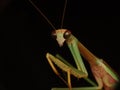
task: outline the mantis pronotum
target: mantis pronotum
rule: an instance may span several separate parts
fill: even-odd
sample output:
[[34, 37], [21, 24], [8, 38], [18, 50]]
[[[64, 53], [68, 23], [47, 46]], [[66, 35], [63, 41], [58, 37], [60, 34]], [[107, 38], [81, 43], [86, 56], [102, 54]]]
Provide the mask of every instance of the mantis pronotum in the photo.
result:
[[[35, 5], [31, 0], [29, 0], [30, 2], [41, 14], [48, 22], [53, 28], [55, 31], [51, 34], [54, 36], [55, 36], [57, 41], [60, 46], [63, 46], [63, 43], [66, 42], [72, 54], [76, 64], [77, 68], [74, 67], [60, 56], [59, 55], [53, 56], [52, 54], [48, 53], [47, 52], [46, 57], [51, 67], [56, 74], [57, 75], [68, 85], [68, 88], [53, 88], [53, 90], [86, 90], [114, 90], [117, 83], [118, 82], [119, 82], [118, 76], [106, 62], [92, 54], [82, 43], [78, 41], [78, 39], [74, 36], [72, 34], [69, 30], [65, 29], [62, 29], [63, 21], [65, 13], [66, 3], [67, 5], [67, 0], [65, 0], [65, 5], [64, 9], [63, 14], [61, 25], [61, 29], [57, 29], [56, 31], [55, 27], [52, 24], [47, 18]], [[94, 87], [82, 87], [72, 88], [71, 81], [71, 75], [75, 76], [77, 78], [83, 78], [90, 83]], [[83, 62], [81, 55], [85, 58], [90, 65], [91, 70], [96, 80], [98, 85], [96, 85], [93, 81], [88, 78], [88, 73], [86, 68]], [[57, 70], [54, 65], [55, 64], [61, 69], [65, 72], [67, 73], [67, 82], [62, 78]]]

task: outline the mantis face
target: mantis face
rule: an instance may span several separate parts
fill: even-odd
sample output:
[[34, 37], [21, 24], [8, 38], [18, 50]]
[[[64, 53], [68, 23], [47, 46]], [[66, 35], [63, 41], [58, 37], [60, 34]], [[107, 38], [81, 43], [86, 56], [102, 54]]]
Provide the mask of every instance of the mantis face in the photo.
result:
[[68, 39], [70, 37], [71, 33], [69, 30], [65, 29], [57, 29], [59, 30], [55, 30], [52, 34], [54, 36], [58, 43], [60, 47], [63, 46], [63, 45], [67, 38]]

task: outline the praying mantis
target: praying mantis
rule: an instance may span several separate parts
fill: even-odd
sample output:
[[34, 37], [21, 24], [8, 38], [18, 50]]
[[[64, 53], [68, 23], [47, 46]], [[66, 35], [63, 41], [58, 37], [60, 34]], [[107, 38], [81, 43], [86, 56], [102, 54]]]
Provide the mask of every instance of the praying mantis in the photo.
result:
[[[48, 22], [54, 29], [54, 32], [52, 34], [56, 39], [60, 47], [63, 46], [63, 45], [65, 41], [67, 45], [70, 50], [71, 53], [75, 61], [77, 68], [74, 67], [69, 63], [64, 58], [59, 55], [57, 55], [55, 56], [49, 53], [46, 53], [46, 56], [47, 60], [55, 74], [62, 80], [63, 80], [64, 83], [68, 85], [68, 88], [52, 88], [52, 90], [115, 90], [115, 88], [118, 82], [119, 82], [119, 78], [118, 76], [110, 66], [103, 60], [97, 57], [92, 53], [76, 38], [69, 30], [65, 29], [62, 28], [63, 20], [65, 12], [65, 11], [67, 0], [65, 0], [65, 5], [63, 13], [62, 23], [61, 24], [61, 28], [59, 29], [55, 29], [54, 27], [44, 14], [39, 10], [31, 0], [28, 1], [41, 13], [41, 14]], [[90, 87], [72, 87], [71, 82], [71, 75], [75, 76], [77, 78], [83, 78], [93, 86]], [[98, 84], [94, 83], [91, 79], [89, 79], [87, 70], [85, 66], [82, 58], [84, 58], [89, 64], [94, 77], [97, 83]], [[55, 65], [57, 66], [63, 71], [67, 73], [67, 81], [61, 77], [58, 71], [55, 66]]]

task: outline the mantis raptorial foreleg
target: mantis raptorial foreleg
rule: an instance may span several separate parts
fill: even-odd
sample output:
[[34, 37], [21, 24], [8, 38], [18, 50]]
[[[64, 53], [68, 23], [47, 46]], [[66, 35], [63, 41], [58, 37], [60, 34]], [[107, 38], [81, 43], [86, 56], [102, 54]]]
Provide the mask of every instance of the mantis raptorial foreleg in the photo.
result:
[[[88, 76], [83, 72], [78, 70], [71, 65], [66, 61], [65, 61], [62, 59], [63, 60], [56, 58], [61, 56], [58, 56], [56, 57], [48, 53], [47, 52], [46, 56], [49, 63], [55, 73], [66, 83], [67, 83], [67, 84], [69, 88], [69, 90], [72, 90], [70, 89], [75, 90], [79, 90], [77, 89], [82, 90], [101, 90], [101, 87], [97, 87], [94, 83], [90, 83], [95, 86], [93, 87], [83, 87], [79, 88], [81, 87], [77, 88], [72, 88], [71, 85], [71, 80], [70, 75], [72, 75], [78, 78], [85, 78]], [[62, 78], [61, 77], [58, 73], [58, 72], [55, 67], [54, 64], [55, 64], [60, 68], [67, 73], [68, 78], [68, 82], [67, 82]], [[58, 90], [56, 89], [61, 90], [59, 89], [64, 90], [68, 90], [68, 88], [54, 88], [51, 90]]]
[[48, 53], [47, 52], [46, 57], [52, 69], [57, 76], [67, 85], [69, 84], [62, 78], [57, 70], [52, 62], [52, 60], [55, 60], [56, 58]]
[[[70, 74], [71, 74], [78, 78], [85, 77], [87, 77], [85, 73], [80, 71], [73, 67], [72, 68], [72, 64], [71, 66], [68, 62], [65, 61], [65, 64], [62, 59], [62, 61], [56, 57], [48, 53], [47, 52], [46, 57], [51, 67], [55, 73], [57, 75], [66, 83], [67, 83], [68, 86], [71, 90], [71, 85]], [[56, 69], [53, 63], [54, 63], [60, 68], [64, 71], [67, 72], [68, 79], [68, 83], [62, 78]]]

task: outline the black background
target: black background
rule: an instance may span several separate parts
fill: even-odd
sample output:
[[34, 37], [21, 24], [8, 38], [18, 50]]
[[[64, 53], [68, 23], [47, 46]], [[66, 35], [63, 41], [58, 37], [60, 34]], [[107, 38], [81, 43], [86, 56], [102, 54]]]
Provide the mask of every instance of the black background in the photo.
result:
[[[49, 90], [53, 87], [57, 87], [64, 86], [66, 87], [58, 77], [54, 74], [49, 65], [45, 57], [46, 52], [51, 52], [52, 54], [59, 53], [69, 60], [71, 55], [66, 45], [66, 44], [61, 49], [57, 44], [57, 43], [51, 36], [51, 32], [53, 29], [46, 21], [29, 2], [28, 0], [0, 0], [0, 17], [1, 45], [0, 49], [1, 53], [0, 60], [0, 75], [1, 73], [0, 82], [0, 86], [1, 90], [19, 90], [24, 89], [28, 90], [30, 89], [35, 90], [39, 90], [43, 89], [45, 90]], [[120, 48], [119, 47], [119, 36], [120, 36], [119, 32], [120, 28], [119, 3], [114, 1], [115, 2], [97, 0], [95, 1], [72, 0], [68, 0], [68, 4], [66, 9], [66, 13], [64, 23], [64, 28], [70, 29], [73, 34], [93, 53], [97, 56], [104, 59], [118, 74], [120, 73], [119, 52]], [[46, 15], [56, 28], [60, 27], [62, 12], [64, 4], [64, 0], [32, 0], [42, 11]]]

